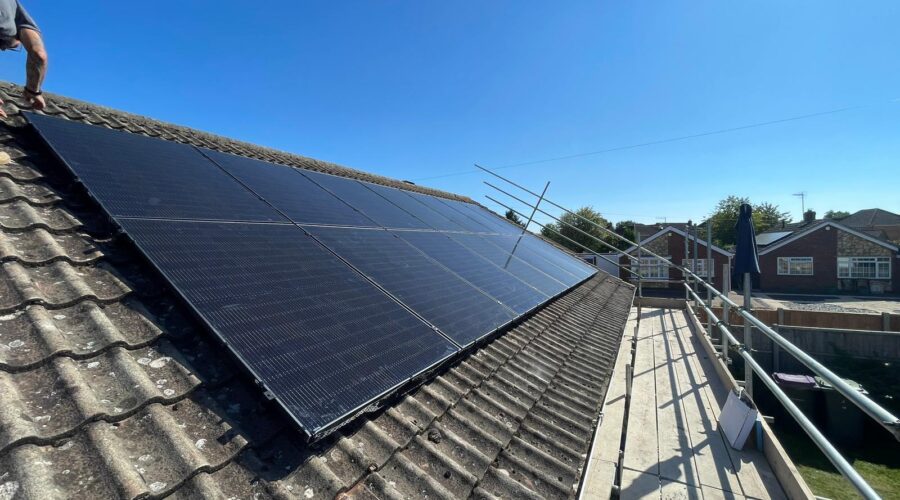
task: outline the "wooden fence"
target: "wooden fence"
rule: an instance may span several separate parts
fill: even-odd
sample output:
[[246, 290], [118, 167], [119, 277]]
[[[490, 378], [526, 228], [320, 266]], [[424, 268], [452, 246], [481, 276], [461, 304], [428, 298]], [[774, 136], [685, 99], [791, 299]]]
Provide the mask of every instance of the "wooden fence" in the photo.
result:
[[[900, 315], [874, 315], [788, 310], [774, 310], [753, 310], [754, 314], [794, 345], [822, 362], [835, 357], [844, 357], [893, 363], [900, 362]], [[782, 370], [803, 372], [802, 365], [784, 352], [758, 329], [753, 327], [753, 349], [758, 360], [767, 370], [776, 371]], [[732, 311], [731, 317], [732, 333], [743, 343], [743, 318]], [[701, 309], [698, 315], [705, 326], [706, 322], [705, 313]], [[713, 308], [715, 314], [721, 318], [722, 308]]]
[[[854, 313], [828, 312], [780, 309], [775, 310], [765, 309], [753, 309], [753, 314], [767, 325], [783, 325], [851, 330], [886, 331], [900, 332], [900, 315], [887, 313], [879, 315]], [[743, 325], [743, 318], [733, 310], [730, 313], [729, 323], [733, 325]], [[722, 319], [722, 307], [713, 307], [714, 314]], [[699, 314], [705, 320], [705, 316], [700, 309]]]

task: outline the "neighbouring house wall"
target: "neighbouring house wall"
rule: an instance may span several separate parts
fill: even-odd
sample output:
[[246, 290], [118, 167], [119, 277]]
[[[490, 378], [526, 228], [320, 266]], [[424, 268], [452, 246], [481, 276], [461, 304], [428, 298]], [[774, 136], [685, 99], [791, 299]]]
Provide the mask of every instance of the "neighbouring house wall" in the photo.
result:
[[849, 233], [845, 231], [837, 230], [837, 256], [841, 257], [846, 256], [890, 256], [892, 252], [888, 249], [882, 246]]
[[[894, 253], [889, 249], [853, 235], [844, 231], [839, 231], [838, 238], [838, 256], [864, 256], [893, 257]], [[885, 292], [891, 292], [895, 290], [894, 283], [898, 283], [893, 279], [896, 275], [897, 259], [892, 259], [891, 267], [892, 275], [892, 280], [840, 279], [837, 287], [842, 290], [855, 291], [871, 291], [874, 284]]]
[[[673, 231], [669, 231], [643, 246], [651, 251], [664, 257], [670, 257], [673, 262], [679, 265], [685, 257], [684, 244], [685, 238]], [[714, 261], [713, 285], [721, 291], [723, 284], [722, 271], [723, 265], [730, 265], [730, 257], [714, 250], [711, 255]], [[684, 289], [682, 284], [672, 284], [644, 282], [643, 286], [648, 288], [661, 287]], [[698, 241], [698, 259], [706, 259], [706, 246], [704, 241]], [[669, 279], [676, 280], [684, 280], [683, 273], [670, 268]], [[689, 239], [689, 247], [688, 258], [693, 258], [693, 240]], [[623, 264], [630, 262], [628, 258], [623, 256], [620, 260]], [[637, 256], [637, 251], [632, 251], [631, 255]], [[701, 295], [705, 297], [705, 290]]]
[[[808, 234], [771, 252], [760, 256], [760, 287], [763, 291], [806, 292], [831, 293], [840, 291], [851, 292], [869, 292], [873, 281], [877, 281], [884, 285], [884, 292], [892, 292], [897, 290], [896, 283], [900, 283], [900, 259], [896, 259], [897, 253], [887, 248], [834, 227], [823, 227]], [[839, 279], [837, 275], [837, 258], [843, 256], [888, 256], [892, 258], [892, 280], [847, 279]], [[813, 257], [813, 276], [777, 275], [777, 257]]]
[[[838, 231], [833, 228], [825, 227], [812, 232], [771, 252], [759, 256], [760, 270], [760, 288], [764, 291], [832, 292], [837, 290], [837, 235]], [[799, 276], [777, 275], [777, 257], [813, 257], [813, 276]]]

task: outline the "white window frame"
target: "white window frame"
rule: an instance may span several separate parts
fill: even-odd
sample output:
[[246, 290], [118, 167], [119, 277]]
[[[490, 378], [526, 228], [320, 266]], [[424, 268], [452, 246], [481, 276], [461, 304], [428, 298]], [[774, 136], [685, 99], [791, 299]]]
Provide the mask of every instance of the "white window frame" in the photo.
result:
[[697, 266], [697, 270], [693, 270], [693, 265], [694, 259], [682, 259], [682, 267], [686, 268], [695, 274], [699, 277], [704, 278], [710, 278], [715, 276], [715, 265], [712, 266], [712, 276], [707, 276], [707, 271], [708, 261], [713, 260], [712, 258], [696, 258]]
[[[777, 274], [785, 276], [814, 276], [814, 257], [777, 257]], [[809, 272], [798, 272], [798, 270], [794, 268], [794, 264], [801, 264], [803, 263], [810, 263]], [[785, 270], [783, 271], [782, 267], [783, 262], [785, 265]]]
[[[669, 279], [669, 265], [661, 259], [654, 257], [642, 257], [640, 259], [639, 272], [643, 280], [646, 281], [657, 280], [664, 281]], [[671, 257], [667, 257], [667, 259], [671, 259]]]
[[[887, 257], [881, 256], [877, 257], [861, 256], [853, 256], [849, 257], [837, 257], [837, 271], [839, 279], [890, 279], [892, 270], [891, 267], [891, 257]], [[870, 264], [874, 266], [874, 275], [867, 273], [864, 274], [860, 272], [860, 264]]]

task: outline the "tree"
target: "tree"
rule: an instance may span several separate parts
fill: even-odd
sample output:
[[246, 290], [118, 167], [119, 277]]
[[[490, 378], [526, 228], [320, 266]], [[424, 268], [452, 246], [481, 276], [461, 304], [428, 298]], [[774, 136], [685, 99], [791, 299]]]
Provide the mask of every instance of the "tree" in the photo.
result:
[[829, 219], [837, 220], [845, 218], [852, 214], [846, 211], [829, 210], [824, 214], [824, 218]]
[[[613, 225], [590, 206], [586, 206], [574, 211], [577, 216], [567, 212], [560, 217], [561, 223], [557, 222], [548, 224], [542, 229], [541, 234], [576, 252], [584, 252], [586, 247], [596, 252], [605, 252], [610, 249], [583, 233], [605, 241], [610, 244], [614, 244], [613, 238], [594, 225], [584, 220], [584, 218], [612, 231]], [[581, 246], [573, 243], [568, 240], [573, 240], [584, 246]], [[560, 233], [565, 236], [561, 238]]]
[[524, 222], [521, 219], [516, 212], [511, 209], [506, 211], [505, 216], [508, 220], [520, 226], [524, 226]]
[[[631, 241], [635, 241], [635, 230], [634, 232], [635, 222], [630, 220], [616, 222], [615, 229], [616, 233]], [[620, 239], [616, 239], [616, 247], [623, 250], [628, 248], [632, 245]]]
[[[724, 248], [736, 244], [736, 235], [735, 226], [738, 218], [740, 206], [745, 203], [750, 203], [748, 198], [731, 195], [719, 202], [710, 217], [714, 244]], [[789, 220], [789, 213], [781, 211], [777, 205], [764, 202], [755, 205], [751, 204], [753, 211], [754, 228], [757, 234]], [[705, 221], [702, 226], [705, 228]]]

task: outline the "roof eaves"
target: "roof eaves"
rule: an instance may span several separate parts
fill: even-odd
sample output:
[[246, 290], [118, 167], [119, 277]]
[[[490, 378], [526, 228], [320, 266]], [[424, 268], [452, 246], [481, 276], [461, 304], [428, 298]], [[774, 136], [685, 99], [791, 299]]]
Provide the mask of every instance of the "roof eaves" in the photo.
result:
[[804, 237], [813, 232], [826, 227], [834, 227], [876, 244], [880, 245], [893, 251], [898, 251], [897, 245], [885, 240], [874, 237], [865, 233], [832, 220], [824, 220], [819, 223], [808, 227], [801, 231], [797, 231], [791, 235], [767, 246], [763, 249], [759, 251], [759, 255], [765, 255], [781, 247]]
[[[667, 226], [658, 231], [647, 239], [643, 239], [640, 243], [643, 246], [652, 241], [660, 237], [670, 231], [680, 235], [684, 238], [689, 238], [686, 232], [674, 226]], [[733, 257], [734, 254], [721, 248], [716, 245], [712, 245], [712, 249], [717, 252], [728, 257]], [[633, 245], [624, 252], [630, 254], [638, 249], [637, 245]], [[706, 241], [698, 238], [698, 245], [705, 247], [706, 245]]]

